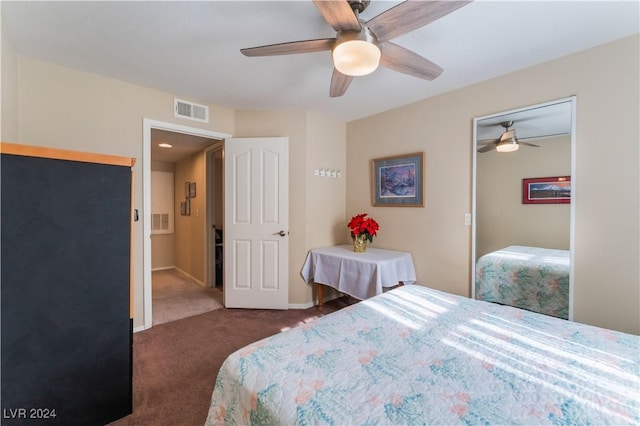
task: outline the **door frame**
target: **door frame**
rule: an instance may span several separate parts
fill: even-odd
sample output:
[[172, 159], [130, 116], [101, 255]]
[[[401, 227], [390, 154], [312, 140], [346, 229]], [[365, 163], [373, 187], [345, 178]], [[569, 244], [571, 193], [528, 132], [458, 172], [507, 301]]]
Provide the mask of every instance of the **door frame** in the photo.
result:
[[186, 126], [168, 122], [164, 122], [147, 118], [143, 118], [143, 143], [142, 166], [142, 188], [143, 198], [142, 211], [143, 233], [143, 327], [138, 328], [134, 331], [140, 331], [148, 329], [152, 327], [152, 294], [151, 259], [151, 129], [163, 130], [190, 135], [215, 139], [223, 140], [231, 137], [233, 135], [216, 131]]
[[[205, 285], [208, 287], [216, 287], [215, 276], [216, 253], [215, 238], [213, 228], [212, 213], [218, 201], [222, 203], [224, 213], [224, 187], [221, 194], [217, 194], [214, 185], [217, 183], [214, 174], [216, 173], [215, 160], [215, 154], [220, 151], [224, 156], [224, 141], [218, 141], [213, 145], [205, 149], [205, 169], [206, 211], [207, 215], [205, 221], [206, 231], [205, 246], [206, 244], [205, 275]], [[216, 195], [218, 195], [218, 199], [216, 201]]]

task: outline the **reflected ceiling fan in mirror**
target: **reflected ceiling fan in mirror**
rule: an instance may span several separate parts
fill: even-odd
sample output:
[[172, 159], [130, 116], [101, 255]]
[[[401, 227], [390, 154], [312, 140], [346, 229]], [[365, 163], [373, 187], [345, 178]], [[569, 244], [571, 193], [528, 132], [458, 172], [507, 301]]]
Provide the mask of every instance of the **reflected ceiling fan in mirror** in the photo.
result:
[[330, 97], [341, 97], [346, 91], [354, 77], [370, 74], [380, 65], [399, 72], [432, 81], [444, 71], [441, 67], [421, 56], [388, 40], [415, 30], [451, 13], [472, 1], [441, 1], [435, 0], [405, 1], [393, 7], [365, 22], [358, 17], [369, 6], [370, 0], [351, 1], [343, 0], [313, 0], [314, 4], [324, 18], [337, 33], [337, 37], [289, 42], [242, 49], [241, 53], [248, 57], [296, 54], [331, 50], [334, 67], [330, 88]]
[[[516, 138], [516, 130], [511, 128], [515, 122], [512, 121], [507, 121], [499, 123], [505, 130], [500, 137], [496, 139], [484, 140], [478, 141], [478, 145], [485, 145], [477, 150], [479, 153], [483, 153], [495, 150], [499, 152], [512, 152], [518, 150], [520, 144], [538, 148], [540, 146], [530, 143], [522, 141], [524, 140]], [[525, 138], [528, 139], [536, 139], [534, 138]]]

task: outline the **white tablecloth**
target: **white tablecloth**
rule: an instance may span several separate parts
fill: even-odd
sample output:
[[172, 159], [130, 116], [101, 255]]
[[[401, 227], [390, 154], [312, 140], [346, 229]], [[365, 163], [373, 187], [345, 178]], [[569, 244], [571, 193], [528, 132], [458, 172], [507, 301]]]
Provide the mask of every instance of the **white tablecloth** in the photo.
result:
[[382, 293], [384, 287], [392, 287], [401, 282], [416, 282], [416, 275], [411, 253], [372, 248], [368, 247], [365, 253], [355, 253], [351, 244], [331, 247], [313, 249], [309, 251], [302, 269], [301, 274], [306, 283], [312, 281], [329, 286], [354, 297], [363, 300]]

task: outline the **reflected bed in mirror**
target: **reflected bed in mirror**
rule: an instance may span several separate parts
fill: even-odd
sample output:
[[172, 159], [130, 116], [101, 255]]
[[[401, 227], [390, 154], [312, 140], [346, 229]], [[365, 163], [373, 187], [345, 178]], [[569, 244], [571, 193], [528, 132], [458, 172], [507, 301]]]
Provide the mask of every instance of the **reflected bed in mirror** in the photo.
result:
[[[573, 287], [572, 272], [573, 203], [537, 204], [523, 203], [522, 180], [543, 176], [570, 176], [574, 175], [575, 136], [574, 125], [575, 97], [573, 97], [474, 119], [474, 145], [472, 247], [472, 297], [493, 302], [514, 306], [566, 319], [572, 319], [572, 299]], [[501, 145], [509, 145], [508, 149], [501, 149]]]
[[477, 299], [492, 302], [513, 306], [561, 318], [568, 319], [569, 303], [569, 284], [570, 268], [569, 251], [523, 246], [510, 246], [502, 249], [482, 255], [477, 261], [475, 272], [475, 295]]

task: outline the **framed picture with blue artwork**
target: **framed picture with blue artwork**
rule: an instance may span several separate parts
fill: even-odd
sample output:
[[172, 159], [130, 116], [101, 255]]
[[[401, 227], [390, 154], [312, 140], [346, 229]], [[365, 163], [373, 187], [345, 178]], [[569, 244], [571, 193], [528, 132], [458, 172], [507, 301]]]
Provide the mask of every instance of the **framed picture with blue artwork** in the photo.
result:
[[372, 194], [372, 206], [420, 207], [424, 206], [423, 188], [424, 184], [424, 152], [413, 153], [375, 159], [371, 160]]

